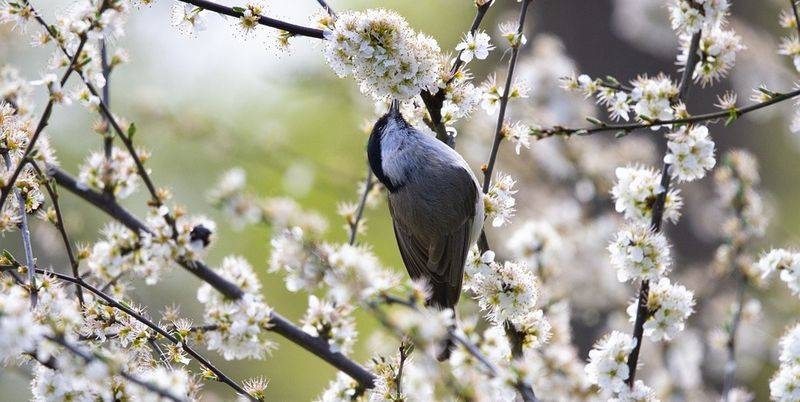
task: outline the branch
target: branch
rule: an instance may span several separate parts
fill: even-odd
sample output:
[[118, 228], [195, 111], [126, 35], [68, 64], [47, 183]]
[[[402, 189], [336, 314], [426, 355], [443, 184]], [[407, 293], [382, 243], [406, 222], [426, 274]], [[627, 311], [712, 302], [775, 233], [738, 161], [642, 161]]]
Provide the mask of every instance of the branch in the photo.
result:
[[[441, 111], [445, 97], [444, 91], [440, 90], [434, 94], [427, 91], [422, 91], [420, 95], [428, 111], [430, 118], [428, 124], [432, 130], [436, 133], [438, 139], [454, 148], [454, 138], [448, 135], [445, 127], [442, 121]], [[486, 13], [495, 0], [491, 0], [477, 7], [477, 11], [469, 31], [474, 35], [481, 23]], [[457, 55], [450, 72], [450, 77], [446, 83], [450, 83], [454, 78], [464, 63], [460, 58], [463, 50]]]
[[348, 244], [354, 245], [356, 240], [359, 224], [362, 219], [369, 193], [375, 184], [373, 177], [372, 171], [369, 167], [367, 170], [367, 178], [365, 182], [365, 187], [356, 210], [356, 214], [353, 221], [350, 225], [350, 232]]
[[337, 17], [336, 13], [333, 9], [333, 8], [329, 6], [325, 0], [317, 0], [317, 1], [330, 16], [335, 18]]
[[[629, 371], [629, 376], [626, 382], [630, 388], [634, 386], [639, 354], [643, 340], [644, 324], [650, 314], [648, 306], [649, 288], [649, 280], [642, 280], [638, 296], [638, 303], [633, 332], [633, 338], [636, 342], [627, 359], [627, 364]], [[661, 190], [656, 199], [652, 212], [651, 227], [654, 232], [660, 232], [662, 225], [665, 206], [667, 195], [670, 189], [671, 175], [670, 170], [672, 165], [664, 163], [661, 173]], [[702, 29], [693, 35], [691, 39], [687, 60], [679, 86], [678, 101], [684, 101], [686, 97], [695, 67], [699, 58], [698, 51], [700, 40], [702, 36]]]
[[[8, 196], [24, 166], [24, 160], [30, 156], [44, 128], [48, 125], [54, 104], [54, 99], [50, 98], [37, 125], [33, 135], [30, 139], [27, 147], [24, 152], [19, 164], [15, 168], [5, 185], [0, 192], [0, 209], [1, 211]], [[82, 36], [76, 51], [70, 62], [69, 66], [59, 81], [61, 86], [63, 87], [70, 75], [75, 71], [77, 64], [77, 59], [79, 58], [86, 41], [86, 37]], [[30, 5], [32, 11], [40, 23], [50, 32], [50, 29]]]
[[[30, 292], [31, 308], [35, 307], [37, 303], [37, 291], [36, 280], [34, 271], [35, 261], [33, 254], [27, 215], [25, 198], [17, 187], [13, 186], [13, 191], [17, 200], [20, 218], [19, 226], [21, 234], [26, 261], [29, 292]], [[12, 162], [7, 150], [3, 150], [2, 154], [7, 169], [10, 169]], [[25, 159], [21, 159], [19, 166], [25, 166]]]
[[139, 313], [124, 304], [119, 302], [112, 297], [78, 278], [71, 277], [63, 274], [42, 269], [36, 269], [36, 272], [43, 274], [50, 275], [60, 280], [72, 283], [89, 291], [102, 299], [111, 306], [126, 313], [172, 343], [181, 347], [186, 353], [190, 355], [204, 367], [213, 373], [219, 380], [234, 389], [237, 393], [247, 397], [252, 401], [258, 402], [258, 399], [250, 395], [234, 381], [217, 368], [209, 361], [204, 357], [198, 353], [185, 342], [160, 327]]
[[[75, 256], [72, 248], [72, 244], [69, 238], [65, 228], [60, 206], [58, 199], [58, 194], [51, 184], [50, 181], [35, 162], [31, 162], [31, 164], [44, 186], [51, 200], [56, 216], [55, 226], [59, 232], [67, 253], [73, 275], [77, 280], [81, 281], [79, 271], [79, 263]], [[80, 307], [83, 308], [84, 302], [82, 286], [76, 286], [75, 288]]]
[[[155, 394], [175, 402], [186, 402], [185, 398], [178, 397], [168, 390], [156, 386], [133, 375], [122, 370], [117, 370], [116, 373], [127, 380], [142, 387]], [[85, 352], [76, 346], [69, 343], [62, 337], [58, 336], [53, 336], [47, 335], [46, 339], [61, 346], [82, 359], [87, 363], [97, 360], [103, 361], [107, 360], [96, 353]], [[108, 368], [111, 369], [111, 365], [106, 364]], [[48, 363], [55, 364], [51, 362], [45, 362], [44, 365]]]
[[[495, 133], [495, 137], [487, 166], [484, 170], [483, 192], [487, 193], [489, 189], [499, 147], [503, 137], [501, 133], [504, 122], [506, 110], [509, 98], [510, 89], [512, 85], [513, 76], [520, 48], [522, 45], [521, 40], [512, 45], [512, 54], [509, 62], [505, 85], [500, 101], [499, 112]], [[523, 0], [521, 5], [518, 25], [516, 34], [520, 37], [523, 33], [525, 20], [527, 13], [527, 8], [533, 0]]]
[[678, 124], [689, 124], [701, 122], [711, 122], [725, 118], [729, 119], [733, 121], [744, 115], [757, 110], [800, 96], [800, 88], [792, 91], [784, 93], [772, 93], [769, 100], [751, 105], [746, 107], [727, 110], [696, 115], [688, 117], [669, 120], [660, 120], [656, 119], [642, 123], [616, 124], [602, 123], [598, 126], [582, 128], [569, 128], [558, 126], [553, 127], [549, 129], [533, 129], [531, 134], [538, 139], [542, 139], [554, 136], [561, 136], [568, 137], [574, 135], [583, 136], [597, 133], [614, 131], [624, 134], [651, 127]]
[[729, 402], [729, 394], [735, 385], [735, 375], [737, 367], [735, 351], [736, 347], [736, 337], [742, 318], [744, 298], [747, 285], [747, 277], [744, 272], [740, 272], [738, 276], [737, 291], [737, 295], [734, 312], [729, 330], [728, 341], [726, 345], [727, 353], [727, 361], [725, 367], [722, 395], [722, 401]]
[[[323, 30], [293, 24], [261, 15], [259, 18], [259, 24], [278, 29], [288, 32], [294, 36], [302, 36], [319, 39], [324, 39], [324, 35]], [[242, 16], [242, 13], [231, 8], [212, 2], [204, 0], [178, 0], [182, 2], [194, 5], [197, 7], [220, 14], [238, 18]]]
[[[332, 351], [328, 343], [323, 339], [309, 335], [276, 312], [272, 311], [270, 321], [273, 326], [270, 330], [279, 334], [288, 340], [298, 345], [344, 372], [364, 386], [372, 389], [375, 376], [357, 363], [340, 353]], [[73, 177], [56, 167], [50, 166], [49, 173], [59, 185], [103, 211], [130, 229], [138, 233], [142, 231], [150, 232], [146, 225], [122, 207], [116, 201], [90, 189], [76, 181]], [[223, 278], [200, 261], [189, 261], [183, 260], [177, 262], [193, 274], [227, 297], [237, 299], [243, 296], [244, 292], [234, 284]]]

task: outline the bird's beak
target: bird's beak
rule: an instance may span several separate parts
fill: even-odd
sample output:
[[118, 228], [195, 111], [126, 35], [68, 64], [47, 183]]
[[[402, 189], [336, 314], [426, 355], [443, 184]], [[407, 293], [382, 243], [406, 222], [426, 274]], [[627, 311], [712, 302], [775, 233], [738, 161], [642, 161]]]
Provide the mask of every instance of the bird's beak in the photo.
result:
[[400, 113], [399, 109], [400, 105], [398, 100], [397, 99], [393, 99], [389, 110], [389, 113], [393, 115], [397, 115]]

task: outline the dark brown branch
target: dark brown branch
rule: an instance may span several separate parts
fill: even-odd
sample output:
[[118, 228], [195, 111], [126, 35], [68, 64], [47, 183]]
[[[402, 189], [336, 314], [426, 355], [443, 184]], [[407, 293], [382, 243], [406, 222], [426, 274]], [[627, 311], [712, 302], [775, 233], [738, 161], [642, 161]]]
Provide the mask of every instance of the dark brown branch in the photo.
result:
[[[324, 35], [322, 30], [293, 24], [261, 15], [259, 18], [259, 24], [285, 31], [295, 36], [302, 36], [319, 39], [324, 39]], [[242, 13], [231, 8], [212, 2], [204, 0], [178, 0], [182, 2], [194, 5], [200, 8], [220, 14], [237, 18], [241, 17]]]
[[[369, 388], [373, 387], [375, 376], [357, 363], [340, 353], [332, 351], [327, 341], [310, 335], [273, 310], [270, 322], [273, 326], [270, 330], [281, 335], [290, 341], [302, 347], [350, 376], [363, 386]], [[115, 201], [78, 183], [73, 177], [56, 167], [49, 167], [49, 172], [59, 185], [103, 211], [130, 229], [138, 233], [142, 231], [149, 232], [145, 224], [122, 207]], [[234, 284], [223, 278], [200, 261], [178, 261], [183, 267], [227, 297], [233, 299], [238, 299], [245, 295], [243, 291]]]

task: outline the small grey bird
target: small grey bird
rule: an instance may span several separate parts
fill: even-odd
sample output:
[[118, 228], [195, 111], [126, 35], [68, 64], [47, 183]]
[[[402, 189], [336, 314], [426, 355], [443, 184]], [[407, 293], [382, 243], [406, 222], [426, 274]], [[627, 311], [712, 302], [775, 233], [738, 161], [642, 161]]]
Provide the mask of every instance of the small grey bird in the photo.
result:
[[367, 147], [368, 160], [373, 173], [388, 190], [388, 204], [400, 253], [410, 277], [414, 279], [425, 278], [433, 291], [426, 304], [442, 309], [454, 307], [459, 300], [465, 263], [469, 250], [476, 242], [481, 232], [484, 218], [484, 210], [480, 187], [475, 176], [462, 156], [442, 142], [415, 129], [400, 114], [398, 102], [394, 101], [388, 113], [379, 119], [372, 130]]

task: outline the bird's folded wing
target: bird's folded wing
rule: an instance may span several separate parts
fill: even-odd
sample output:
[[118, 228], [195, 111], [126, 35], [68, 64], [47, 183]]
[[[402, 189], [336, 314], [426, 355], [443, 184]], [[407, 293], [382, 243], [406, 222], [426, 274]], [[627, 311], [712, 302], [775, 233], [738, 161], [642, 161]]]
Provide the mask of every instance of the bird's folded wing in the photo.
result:
[[394, 229], [402, 259], [412, 279], [423, 278], [430, 284], [432, 293], [428, 302], [441, 308], [452, 307], [458, 302], [462, 285], [464, 264], [469, 248], [470, 229], [472, 221], [470, 218], [450, 234], [442, 236], [431, 245], [426, 247], [411, 233], [405, 230], [395, 222]]

